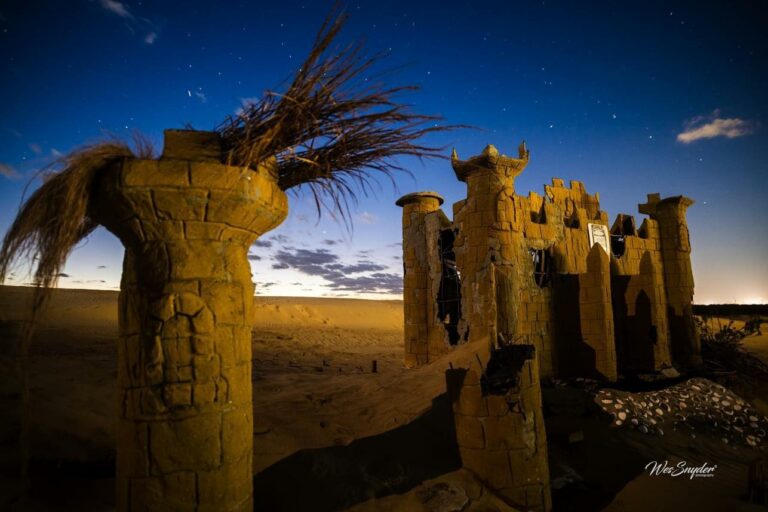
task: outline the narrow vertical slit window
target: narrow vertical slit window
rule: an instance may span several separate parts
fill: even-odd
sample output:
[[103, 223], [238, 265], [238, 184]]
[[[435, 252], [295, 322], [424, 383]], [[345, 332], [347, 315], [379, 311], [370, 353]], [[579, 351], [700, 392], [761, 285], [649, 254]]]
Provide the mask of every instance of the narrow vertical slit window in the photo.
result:
[[533, 265], [533, 273], [534, 279], [537, 285], [542, 288], [547, 287], [550, 285], [552, 277], [552, 257], [548, 250], [541, 249], [530, 249]]

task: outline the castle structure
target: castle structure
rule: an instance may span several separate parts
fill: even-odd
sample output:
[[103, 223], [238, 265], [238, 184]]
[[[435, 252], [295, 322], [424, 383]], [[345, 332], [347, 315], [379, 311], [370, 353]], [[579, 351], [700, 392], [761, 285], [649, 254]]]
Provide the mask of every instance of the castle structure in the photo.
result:
[[467, 184], [467, 197], [453, 205], [453, 222], [441, 211], [442, 198], [436, 191], [405, 194], [396, 203], [403, 208], [405, 363], [412, 367], [427, 364], [461, 344], [472, 344], [469, 358], [446, 371], [447, 392], [452, 404], [457, 443], [463, 465], [507, 502], [520, 509], [547, 512], [552, 508], [540, 378], [590, 377], [614, 382], [620, 374], [652, 372], [675, 366], [683, 368], [700, 364], [700, 344], [692, 313], [693, 284], [686, 210], [694, 201], [682, 196], [664, 198], [652, 193], [638, 211], [647, 215], [638, 229], [634, 217], [621, 213], [610, 226], [607, 213], [600, 209], [598, 194], [589, 195], [581, 182], [553, 179], [543, 196], [531, 191], [527, 196], [516, 195], [514, 181], [530, 160], [523, 142], [517, 159], [502, 155], [490, 144], [480, 155], [461, 161], [454, 150], [451, 163], [458, 179]]
[[514, 181], [528, 163], [529, 151], [521, 143], [518, 159], [502, 155], [490, 144], [480, 155], [461, 161], [454, 150], [451, 161], [457, 178], [467, 184], [467, 197], [453, 205], [453, 222], [441, 211], [442, 197], [433, 191], [408, 194], [396, 201], [403, 209], [405, 363], [410, 367], [426, 364], [460, 344], [480, 339], [504, 343], [526, 343], [536, 347], [541, 377], [594, 377], [614, 382], [620, 373], [657, 371], [672, 366], [688, 367], [700, 363], [700, 345], [692, 314], [693, 283], [686, 210], [694, 201], [684, 196], [663, 198], [651, 193], [638, 210], [647, 216], [638, 227], [632, 215], [619, 214], [611, 225], [607, 213], [600, 209], [599, 194], [588, 194], [582, 182], [552, 179], [543, 196], [531, 191], [526, 197], [516, 194]]

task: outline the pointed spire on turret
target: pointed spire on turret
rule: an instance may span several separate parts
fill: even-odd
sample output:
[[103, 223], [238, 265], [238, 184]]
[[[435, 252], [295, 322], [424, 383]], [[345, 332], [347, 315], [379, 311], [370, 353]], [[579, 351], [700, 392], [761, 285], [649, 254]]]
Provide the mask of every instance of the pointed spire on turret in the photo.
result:
[[519, 159], [526, 160], [530, 159], [528, 158], [530, 153], [526, 146], [526, 143], [524, 139], [523, 139], [518, 147]]
[[451, 159], [452, 162], [458, 161], [459, 159], [455, 146], [452, 150]]
[[493, 145], [489, 144], [483, 149], [482, 154], [488, 157], [492, 158], [496, 158], [499, 156], [499, 152], [497, 148]]

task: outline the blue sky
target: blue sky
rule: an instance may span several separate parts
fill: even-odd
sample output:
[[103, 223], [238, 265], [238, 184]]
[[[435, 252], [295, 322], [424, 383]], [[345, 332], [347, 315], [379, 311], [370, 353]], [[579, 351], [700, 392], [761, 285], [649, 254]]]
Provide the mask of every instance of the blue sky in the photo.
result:
[[[531, 163], [516, 182], [517, 192], [538, 191], [553, 177], [582, 180], [590, 192], [598, 192], [609, 215], [635, 212], [647, 193], [684, 194], [698, 201], [689, 210], [697, 302], [768, 302], [768, 201], [764, 200], [768, 170], [766, 19], [764, 2], [593, 2], [346, 2], [349, 20], [338, 41], [342, 44], [363, 38], [369, 54], [384, 53], [381, 69], [397, 69], [386, 77], [390, 85], [416, 84], [422, 89], [402, 97], [421, 113], [442, 115], [448, 122], [479, 127], [434, 136], [426, 142], [456, 148], [462, 158], [477, 154], [489, 142], [510, 155], [524, 138], [531, 151]], [[162, 130], [190, 124], [197, 129], [212, 129], [244, 102], [281, 85], [302, 61], [332, 2], [144, 2], [109, 0], [34, 1], [0, 3], [0, 231], [4, 232], [13, 218], [26, 185], [38, 186], [33, 173], [57, 155], [110, 133], [125, 136], [138, 129], [161, 147]], [[400, 284], [400, 209], [393, 203], [402, 193], [428, 189], [444, 194], [447, 208], [465, 195], [464, 185], [456, 180], [447, 161], [402, 161], [415, 175], [397, 177], [398, 192], [385, 181], [376, 197], [360, 199], [352, 234], [327, 217], [317, 222], [310, 199], [300, 194], [292, 199], [289, 219], [250, 251], [259, 294], [397, 298]], [[119, 242], [101, 229], [73, 252], [60, 287], [118, 288], [122, 256]], [[9, 283], [26, 281], [20, 269]]]

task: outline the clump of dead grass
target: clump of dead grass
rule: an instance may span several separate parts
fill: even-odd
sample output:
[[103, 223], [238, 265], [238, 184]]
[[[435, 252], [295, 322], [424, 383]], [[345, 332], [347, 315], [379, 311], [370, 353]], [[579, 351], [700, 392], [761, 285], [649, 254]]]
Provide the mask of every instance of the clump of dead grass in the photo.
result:
[[358, 192], [369, 195], [374, 176], [385, 176], [392, 180], [393, 171], [406, 171], [392, 158], [397, 156], [436, 157], [443, 148], [418, 144], [417, 140], [431, 133], [452, 129], [458, 126], [438, 126], [439, 117], [412, 113], [410, 106], [394, 100], [400, 93], [416, 89], [412, 87], [386, 87], [377, 79], [371, 80], [372, 67], [379, 57], [365, 58], [360, 43], [330, 51], [330, 46], [344, 24], [346, 17], [332, 13], [323, 24], [308, 56], [283, 94], [267, 92], [260, 101], [244, 106], [238, 114], [228, 117], [217, 129], [223, 138], [228, 164], [242, 166], [251, 166], [271, 156], [277, 156], [279, 185], [284, 190], [306, 185], [313, 196], [318, 214], [324, 209], [348, 223], [350, 206], [356, 202]]
[[99, 171], [121, 158], [133, 157], [133, 153], [126, 144], [118, 141], [109, 141], [86, 146], [70, 153], [42, 171], [43, 183], [22, 205], [12, 225], [5, 235], [0, 253], [0, 282], [2, 282], [14, 263], [23, 258], [33, 264], [32, 276], [34, 284], [37, 288], [33, 310], [39, 309], [46, 292], [55, 285], [68, 255], [75, 245], [96, 228], [97, 222], [89, 216], [93, 179]]
[[[30, 345], [35, 324], [57, 281], [67, 257], [73, 248], [97, 226], [97, 222], [89, 214], [95, 179], [99, 172], [120, 159], [134, 157], [134, 153], [125, 143], [114, 140], [94, 144], [80, 148], [59, 159], [38, 174], [43, 182], [22, 205], [12, 225], [5, 235], [0, 252], [0, 283], [4, 282], [6, 276], [15, 263], [23, 259], [32, 264], [31, 272], [35, 291], [32, 298], [31, 313], [29, 320], [23, 324], [15, 351], [16, 371], [21, 393], [21, 429], [20, 438], [22, 483], [26, 487], [28, 470], [29, 380], [28, 362]], [[135, 139], [138, 153], [143, 156], [151, 155], [151, 146], [137, 135]]]

